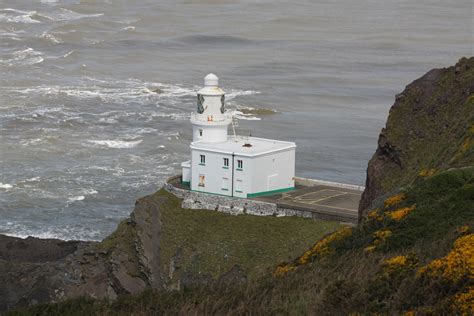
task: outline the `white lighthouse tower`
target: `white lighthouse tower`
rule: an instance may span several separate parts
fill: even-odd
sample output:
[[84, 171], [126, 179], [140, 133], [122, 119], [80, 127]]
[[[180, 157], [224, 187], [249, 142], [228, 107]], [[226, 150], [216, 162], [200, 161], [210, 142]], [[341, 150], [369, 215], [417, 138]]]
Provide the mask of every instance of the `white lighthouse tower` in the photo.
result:
[[232, 119], [225, 115], [225, 92], [218, 87], [218, 77], [210, 72], [204, 79], [204, 87], [197, 92], [197, 113], [194, 113], [191, 117], [191, 122], [193, 126], [193, 142], [199, 141], [206, 143], [217, 143], [227, 141], [228, 135], [228, 127]]
[[241, 198], [249, 198], [257, 196], [287, 191], [294, 189], [295, 163], [295, 143], [291, 142], [253, 137], [228, 136], [228, 127], [233, 119], [225, 113], [225, 92], [218, 87], [218, 76], [209, 73], [204, 79], [205, 86], [197, 92], [197, 112], [192, 114], [190, 121], [193, 127], [193, 140], [190, 145], [191, 153], [191, 160], [182, 163], [182, 183], [188, 186], [191, 191]]

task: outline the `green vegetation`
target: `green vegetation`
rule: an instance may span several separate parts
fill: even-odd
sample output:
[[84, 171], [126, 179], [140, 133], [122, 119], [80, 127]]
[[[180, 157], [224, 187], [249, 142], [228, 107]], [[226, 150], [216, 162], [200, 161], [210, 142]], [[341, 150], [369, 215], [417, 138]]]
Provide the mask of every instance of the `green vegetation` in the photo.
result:
[[[298, 258], [280, 266], [289, 265], [295, 267], [276, 276], [270, 273], [240, 286], [218, 281], [204, 286], [188, 287], [178, 291], [146, 292], [140, 295], [123, 297], [114, 302], [98, 301], [85, 299], [71, 300], [63, 303], [39, 305], [27, 310], [12, 311], [6, 315], [46, 315], [85, 314], [116, 315], [138, 314], [142, 315], [187, 313], [216, 314], [315, 314], [328, 315], [358, 313], [365, 314], [399, 314], [403, 313], [438, 314], [468, 314], [474, 311], [472, 286], [474, 243], [473, 227], [474, 221], [474, 167], [443, 172], [434, 176], [420, 179], [414, 184], [402, 190], [397, 196], [388, 198], [369, 214], [367, 220], [347, 234], [347, 228], [326, 237]], [[195, 243], [199, 236], [208, 236], [203, 232], [196, 232], [194, 228], [189, 228]], [[204, 212], [203, 224], [211, 225], [213, 216]], [[176, 243], [187, 238], [185, 232], [189, 229], [183, 229], [181, 237], [177, 237]], [[220, 237], [234, 243], [222, 230]], [[219, 219], [224, 227], [231, 228], [231, 224]], [[241, 236], [251, 228], [242, 228]], [[199, 211], [180, 210], [185, 214]], [[283, 248], [288, 252], [288, 243]], [[200, 222], [201, 215], [194, 220]]]
[[160, 248], [162, 271], [169, 271], [172, 260], [178, 268], [175, 273], [183, 275], [188, 274], [215, 278], [230, 270], [233, 266], [238, 266], [246, 276], [254, 277], [271, 268], [277, 263], [294, 257], [310, 246], [313, 241], [338, 228], [339, 223], [291, 217], [264, 217], [249, 215], [242, 215], [234, 216], [214, 211], [202, 210], [187, 210], [180, 207], [181, 200], [161, 189], [156, 195], [165, 195], [167, 199], [160, 199], [166, 204], [161, 206], [160, 218], [163, 231], [161, 237]]
[[453, 167], [465, 166], [472, 162], [472, 158], [474, 154], [474, 96], [472, 92], [472, 84], [474, 80], [474, 58], [462, 58], [455, 67], [451, 67], [445, 70], [439, 70], [440, 74], [436, 81], [432, 81], [432, 76], [427, 75], [409, 85], [390, 112], [385, 131], [385, 135], [396, 152], [402, 168], [396, 165], [387, 165], [382, 172], [383, 176], [382, 185], [384, 192], [389, 192], [401, 185], [409, 183], [428, 170], [435, 172]]

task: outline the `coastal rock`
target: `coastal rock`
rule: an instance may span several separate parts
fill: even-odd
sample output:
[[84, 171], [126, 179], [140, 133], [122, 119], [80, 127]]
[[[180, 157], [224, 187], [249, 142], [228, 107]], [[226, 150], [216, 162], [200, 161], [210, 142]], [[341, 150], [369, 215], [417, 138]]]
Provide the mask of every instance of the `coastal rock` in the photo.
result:
[[474, 57], [461, 59], [455, 66], [442, 69], [434, 69], [408, 85], [404, 91], [396, 96], [395, 102], [390, 110], [386, 126], [380, 133], [376, 152], [368, 163], [365, 191], [362, 196], [359, 207], [359, 221], [363, 218], [373, 202], [376, 198], [389, 194], [397, 188], [409, 185], [426, 174], [437, 172], [453, 167], [474, 165], [473, 141], [474, 127]]
[[15, 307], [24, 307], [43, 302], [58, 301], [68, 298], [84, 296], [113, 299], [122, 294], [135, 294], [141, 292], [146, 288], [160, 288], [159, 246], [160, 228], [159, 214], [160, 210], [160, 199], [155, 196], [148, 196], [138, 200], [130, 218], [122, 222], [113, 234], [101, 242], [64, 241], [51, 239], [45, 240], [29, 237], [24, 239], [0, 235], [0, 305], [0, 311]]

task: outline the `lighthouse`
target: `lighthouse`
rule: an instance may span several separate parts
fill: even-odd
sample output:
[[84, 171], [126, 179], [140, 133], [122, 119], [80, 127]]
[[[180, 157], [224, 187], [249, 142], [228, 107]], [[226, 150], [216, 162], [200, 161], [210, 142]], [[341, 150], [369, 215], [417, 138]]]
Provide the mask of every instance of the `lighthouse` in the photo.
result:
[[217, 143], [227, 141], [228, 137], [228, 127], [231, 122], [231, 118], [225, 114], [225, 93], [218, 85], [219, 80], [217, 76], [211, 73], [204, 78], [204, 87], [197, 92], [197, 110], [191, 117], [191, 123], [193, 126], [193, 142], [199, 141], [207, 143]]
[[296, 144], [293, 142], [246, 136], [228, 135], [228, 127], [232, 122], [232, 118], [225, 110], [225, 93], [219, 86], [219, 80], [217, 76], [211, 73], [204, 78], [204, 87], [197, 92], [196, 110], [191, 116], [190, 120], [193, 131], [193, 140], [190, 145], [191, 153], [191, 160], [181, 163], [182, 171], [182, 183], [188, 186], [193, 191], [240, 198], [248, 198], [293, 190], [295, 183], [295, 158]]

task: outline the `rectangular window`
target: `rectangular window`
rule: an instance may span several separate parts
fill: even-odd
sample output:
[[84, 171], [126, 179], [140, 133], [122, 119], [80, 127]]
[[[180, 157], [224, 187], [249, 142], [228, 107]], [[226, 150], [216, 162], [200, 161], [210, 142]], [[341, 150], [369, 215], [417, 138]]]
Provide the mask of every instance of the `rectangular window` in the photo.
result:
[[229, 178], [224, 177], [223, 179], [222, 177], [222, 185], [221, 189], [224, 191], [228, 191], [229, 189]]
[[243, 161], [241, 160], [237, 160], [237, 170], [242, 170], [243, 168]]
[[229, 165], [229, 158], [223, 158], [224, 164], [223, 168], [228, 169]]
[[200, 155], [200, 165], [205, 165], [205, 155]]
[[203, 130], [201, 129], [199, 129], [199, 136], [201, 136], [202, 138], [203, 134]]
[[199, 176], [199, 181], [198, 186], [201, 187], [205, 187], [205, 175], [201, 174]]

